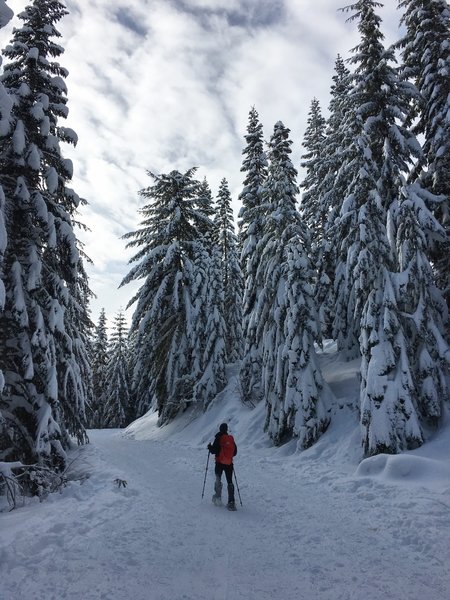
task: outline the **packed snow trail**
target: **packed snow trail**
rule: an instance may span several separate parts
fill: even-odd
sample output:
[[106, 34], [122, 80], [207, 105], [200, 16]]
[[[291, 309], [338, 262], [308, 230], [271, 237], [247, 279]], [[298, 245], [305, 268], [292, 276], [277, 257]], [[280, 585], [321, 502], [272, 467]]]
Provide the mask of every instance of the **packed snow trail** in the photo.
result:
[[[182, 435], [139, 441], [125, 437], [118, 431], [91, 431], [91, 444], [81, 450], [73, 468], [92, 473], [82, 484], [76, 482], [41, 504], [32, 503], [10, 513], [0, 513], [0, 596], [2, 600], [361, 600], [448, 600], [450, 596], [449, 558], [450, 552], [449, 496], [421, 488], [399, 488], [366, 476], [356, 477], [335, 457], [342, 447], [324, 443], [299, 456], [283, 456], [272, 449], [239, 443], [236, 470], [243, 503], [234, 514], [212, 504], [213, 464], [210, 460], [204, 500], [201, 495], [207, 457], [206, 444], [189, 442]], [[126, 489], [114, 483], [115, 479], [127, 480]]]

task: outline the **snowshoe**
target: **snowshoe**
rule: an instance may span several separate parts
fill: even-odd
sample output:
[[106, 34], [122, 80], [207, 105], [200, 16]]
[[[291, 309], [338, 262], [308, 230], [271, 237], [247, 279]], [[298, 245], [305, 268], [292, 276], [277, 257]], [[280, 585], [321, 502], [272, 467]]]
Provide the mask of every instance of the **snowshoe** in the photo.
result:
[[216, 495], [213, 495], [212, 497], [212, 501], [215, 506], [222, 506], [223, 504], [221, 498]]
[[227, 507], [228, 510], [231, 511], [237, 511], [236, 506], [234, 501], [230, 502], [228, 502]]

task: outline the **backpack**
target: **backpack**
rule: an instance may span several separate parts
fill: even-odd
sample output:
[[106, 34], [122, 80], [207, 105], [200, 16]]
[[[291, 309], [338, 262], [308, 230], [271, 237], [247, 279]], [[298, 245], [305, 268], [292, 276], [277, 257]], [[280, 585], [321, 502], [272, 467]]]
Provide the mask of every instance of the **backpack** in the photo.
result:
[[217, 462], [227, 465], [231, 465], [234, 457], [236, 448], [235, 443], [233, 436], [227, 434], [223, 434], [219, 440], [220, 447], [220, 451], [217, 457]]

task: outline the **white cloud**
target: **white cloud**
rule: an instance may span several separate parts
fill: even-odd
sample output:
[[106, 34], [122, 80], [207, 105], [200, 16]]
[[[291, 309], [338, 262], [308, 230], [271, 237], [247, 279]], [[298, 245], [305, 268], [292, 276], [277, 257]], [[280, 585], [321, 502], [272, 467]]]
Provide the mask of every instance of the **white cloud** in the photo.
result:
[[[356, 26], [345, 22], [346, 15], [338, 12], [343, 0], [126, 0], [67, 0], [70, 13], [59, 25], [65, 54], [59, 60], [70, 72], [67, 82], [70, 112], [67, 125], [76, 130], [80, 142], [75, 150], [65, 149], [75, 166], [74, 189], [91, 203], [82, 212], [82, 219], [92, 231], [82, 236], [87, 252], [96, 264], [90, 271], [92, 288], [99, 298], [93, 304], [93, 317], [97, 318], [99, 307], [104, 306], [110, 318], [125, 305], [136, 289], [129, 286], [118, 291], [117, 287], [128, 270], [129, 255], [120, 236], [138, 226], [139, 189], [152, 184], [145, 171], [162, 172], [199, 166], [199, 177], [207, 176], [215, 192], [222, 177], [227, 177], [233, 194], [237, 198], [242, 180], [240, 169], [248, 111], [253, 104], [259, 112], [268, 139], [277, 120], [282, 120], [291, 129], [294, 146], [293, 158], [298, 167], [301, 151], [301, 143], [311, 99], [316, 96], [326, 109], [336, 53], [346, 56], [357, 41]], [[383, 9], [388, 42], [395, 38], [398, 20], [394, 2]], [[0, 32], [3, 47], [10, 36], [11, 24]], [[24, 0], [15, 0], [14, 7], [16, 14], [27, 4]]]

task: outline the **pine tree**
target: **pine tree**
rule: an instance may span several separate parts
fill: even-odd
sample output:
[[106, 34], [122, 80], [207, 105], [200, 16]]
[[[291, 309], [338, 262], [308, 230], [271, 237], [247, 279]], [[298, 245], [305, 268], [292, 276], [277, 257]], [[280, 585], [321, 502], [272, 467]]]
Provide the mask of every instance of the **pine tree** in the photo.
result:
[[194, 384], [193, 393], [194, 402], [199, 403], [205, 410], [210, 403], [225, 386], [227, 382], [225, 367], [226, 363], [226, 325], [223, 313], [224, 301], [221, 258], [219, 248], [213, 244], [206, 244], [202, 241], [196, 244], [192, 286], [194, 302], [193, 306], [196, 317], [196, 326], [193, 335], [193, 364], [191, 372]]
[[324, 234], [324, 224], [319, 217], [321, 210], [321, 199], [319, 189], [323, 178], [324, 170], [323, 154], [324, 150], [326, 121], [323, 117], [319, 101], [315, 97], [312, 102], [308, 116], [307, 125], [303, 140], [303, 145], [307, 152], [302, 155], [302, 161], [301, 165], [306, 171], [306, 175], [301, 185], [303, 192], [300, 207], [300, 211], [304, 223], [311, 233], [311, 236], [314, 241], [313, 255], [312, 256], [315, 264], [317, 264], [319, 252], [323, 242]]
[[443, 336], [444, 330], [444, 319], [447, 313], [444, 299], [440, 291], [436, 288], [432, 268], [428, 258], [426, 240], [442, 231], [442, 227], [425, 205], [429, 195], [417, 181], [410, 185], [404, 185], [397, 212], [397, 231], [396, 242], [399, 265], [398, 288], [399, 305], [403, 327], [408, 341], [408, 355], [412, 366], [414, 379], [414, 395], [418, 412], [422, 421], [437, 426], [443, 413], [443, 403], [448, 397], [447, 375], [450, 362], [450, 349]]
[[[380, 19], [374, 10], [380, 5], [372, 0], [361, 0], [346, 9], [354, 12], [350, 20], [357, 20], [362, 42], [354, 50], [353, 61], [356, 65], [352, 95], [361, 126], [359, 134], [355, 136], [354, 159], [350, 170], [353, 174], [340, 217], [341, 241], [347, 252], [346, 271], [347, 292], [343, 295], [347, 306], [347, 323], [352, 325], [350, 332], [356, 339], [359, 325], [362, 329], [360, 342], [363, 358], [361, 370], [361, 421], [363, 429], [363, 446], [366, 454], [385, 452], [395, 453], [422, 444], [421, 418], [437, 419], [436, 403], [422, 399], [420, 363], [425, 362], [429, 368], [426, 353], [440, 338], [438, 334], [441, 322], [438, 311], [439, 298], [430, 287], [430, 267], [424, 254], [422, 240], [439, 228], [422, 199], [429, 194], [416, 182], [415, 186], [407, 185], [405, 177], [414, 161], [422, 158], [419, 144], [405, 124], [414, 90], [400, 79], [394, 66], [393, 50], [383, 48]], [[426, 383], [427, 390], [434, 388], [437, 397], [442, 393], [442, 372], [437, 368]], [[427, 302], [429, 310], [422, 311], [421, 300]], [[426, 331], [428, 341], [420, 340]], [[414, 322], [419, 325], [414, 334]]]
[[127, 325], [123, 312], [119, 311], [114, 321], [112, 332], [110, 336], [108, 352], [109, 356], [108, 362], [106, 366], [106, 393], [103, 422], [103, 427], [123, 427], [127, 425], [127, 416], [130, 410], [130, 404], [131, 396], [130, 392], [129, 361], [127, 338]]
[[[11, 457], [29, 463], [44, 464], [53, 469], [61, 469], [65, 461], [65, 450], [70, 444], [70, 436], [75, 436], [80, 443], [87, 440], [84, 427], [84, 407], [86, 399], [79, 381], [78, 364], [68, 332], [67, 310], [70, 303], [69, 291], [77, 284], [79, 257], [73, 221], [80, 199], [67, 185], [72, 176], [72, 163], [61, 155], [60, 142], [76, 143], [77, 137], [72, 130], [59, 125], [58, 119], [67, 117], [67, 91], [64, 80], [68, 72], [54, 61], [64, 50], [51, 39], [60, 36], [54, 25], [68, 12], [58, 0], [34, 0], [20, 16], [24, 26], [14, 30], [12, 42], [3, 52], [9, 61], [5, 64], [2, 82], [14, 99], [11, 115], [11, 132], [1, 140], [2, 171], [9, 174], [2, 182], [6, 199], [6, 230], [8, 241], [4, 256], [5, 309], [0, 324], [3, 333], [0, 351], [0, 360], [7, 386], [1, 400], [10, 429]], [[39, 493], [39, 486], [30, 482], [31, 491]]]
[[78, 265], [76, 281], [69, 288], [68, 306], [65, 313], [67, 334], [72, 344], [71, 363], [67, 365], [77, 373], [76, 382], [77, 388], [74, 392], [73, 406], [76, 405], [76, 395], [85, 399], [84, 406], [79, 408], [83, 413], [83, 418], [87, 424], [89, 409], [93, 401], [92, 340], [94, 325], [91, 319], [91, 315], [89, 306], [93, 293], [89, 286], [89, 282], [83, 259], [87, 262], [91, 262], [80, 246], [80, 255]]
[[[5, 299], [5, 291], [2, 273], [3, 256], [6, 248], [7, 238], [5, 224], [5, 199], [2, 186], [3, 174], [0, 179], [0, 311], [3, 310]], [[12, 101], [8, 95], [3, 85], [0, 82], [0, 137], [5, 136], [9, 130], [9, 123]], [[5, 0], [0, 0], [0, 28], [4, 27], [12, 18], [13, 14], [10, 8], [6, 5]], [[4, 384], [4, 377], [0, 368], [0, 393], [2, 392]], [[0, 410], [0, 432], [1, 430], [2, 417]], [[1, 64], [1, 56], [0, 58], [0, 66]]]
[[256, 306], [256, 302], [260, 292], [256, 283], [256, 274], [260, 258], [257, 251], [259, 242], [263, 234], [264, 223], [267, 210], [263, 197], [263, 186], [267, 176], [267, 158], [264, 150], [262, 125], [256, 110], [252, 107], [249, 116], [246, 139], [247, 145], [243, 151], [244, 158], [241, 171], [246, 173], [243, 190], [239, 196], [242, 205], [239, 215], [239, 237], [241, 248], [241, 265], [244, 283], [242, 311], [242, 325], [244, 341], [243, 355], [240, 373], [240, 382], [243, 401], [248, 402], [257, 402], [262, 399], [261, 376], [262, 361], [259, 342], [256, 336], [257, 324], [254, 317]]
[[213, 220], [215, 213], [213, 197], [206, 177], [200, 185], [196, 204], [200, 213], [208, 218], [200, 239], [194, 246], [194, 253], [192, 282], [193, 308], [195, 316], [195, 329], [192, 333], [193, 355], [191, 375], [193, 384], [193, 401], [205, 409], [227, 383], [225, 368], [226, 360], [226, 326], [224, 316], [224, 297], [221, 252], [218, 244], [217, 227]]
[[196, 200], [196, 207], [198, 211], [212, 221], [215, 213], [214, 208], [214, 202], [212, 192], [206, 177], [205, 177], [198, 187], [198, 192]]
[[368, 297], [361, 323], [361, 351], [362, 355], [361, 374], [361, 424], [363, 433], [362, 442], [364, 455], [369, 456], [381, 453], [393, 454], [405, 449], [412, 449], [423, 444], [423, 435], [414, 400], [415, 390], [414, 380], [408, 355], [408, 343], [398, 316], [397, 295], [391, 274], [386, 267], [381, 266]]
[[[349, 103], [352, 108], [347, 115], [344, 124], [354, 135], [346, 150], [346, 159], [341, 168], [341, 173], [346, 186], [340, 213], [335, 222], [333, 234], [337, 255], [335, 282], [335, 316], [333, 324], [333, 337], [338, 340], [338, 348], [344, 351], [349, 359], [359, 355], [359, 338], [362, 309], [377, 276], [376, 263], [371, 264], [372, 252], [367, 253], [366, 247], [384, 243], [385, 229], [384, 215], [374, 223], [381, 224], [379, 230], [370, 229], [374, 236], [373, 240], [367, 239], [365, 227], [367, 215], [374, 211], [368, 205], [376, 187], [380, 172], [384, 139], [383, 134], [370, 135], [367, 124], [373, 124], [379, 120], [385, 125], [384, 120], [377, 118], [385, 107], [384, 89], [380, 86], [386, 82], [380, 73], [392, 56], [386, 56], [382, 42], [383, 36], [379, 28], [380, 20], [374, 9], [381, 4], [371, 0], [361, 0], [345, 8], [353, 13], [349, 20], [357, 20], [362, 41], [353, 49], [352, 63], [356, 65], [353, 76]], [[387, 202], [384, 197], [380, 202]]]
[[[306, 129], [303, 141], [303, 145], [306, 150], [301, 165], [307, 172], [301, 186], [304, 190], [300, 205], [300, 213], [303, 221], [310, 233], [311, 239], [311, 260], [317, 271], [317, 275], [315, 279], [315, 289], [319, 291], [319, 282], [324, 283], [324, 267], [321, 266], [326, 252], [325, 243], [325, 226], [321, 192], [320, 188], [325, 174], [326, 163], [323, 159], [325, 140], [325, 132], [326, 122], [322, 114], [319, 102], [315, 97], [311, 103]], [[321, 330], [326, 328], [325, 323], [324, 307], [319, 304], [319, 314], [323, 316]], [[317, 342], [321, 343], [321, 337], [317, 337]]]
[[214, 222], [215, 228], [215, 244], [219, 250], [221, 258], [223, 294], [223, 314], [227, 328], [226, 333], [226, 350], [228, 362], [235, 362], [242, 356], [242, 297], [243, 285], [237, 246], [237, 239], [234, 231], [233, 214], [231, 204], [231, 195], [229, 191], [227, 179], [223, 178], [221, 182], [216, 200], [216, 209]]
[[137, 263], [123, 280], [122, 285], [134, 280], [143, 279], [143, 285], [127, 306], [137, 303], [132, 319], [131, 331], [136, 333], [133, 382], [137, 395], [136, 402], [142, 407], [152, 402], [158, 410], [160, 426], [167, 423], [192, 401], [194, 383], [191, 376], [193, 345], [193, 333], [196, 328], [192, 283], [194, 275], [194, 261], [195, 249], [207, 227], [208, 219], [196, 209], [199, 183], [193, 177], [196, 169], [190, 169], [184, 175], [175, 170], [168, 174], [159, 175], [149, 174], [155, 181], [155, 185], [140, 191], [141, 196], [150, 200], [140, 211], [143, 216], [142, 228], [124, 236], [129, 239], [128, 246], [141, 248], [130, 261]]
[[376, 194], [382, 212], [379, 231], [369, 228], [375, 236], [374, 243], [383, 243], [387, 234], [391, 247], [391, 258], [395, 267], [395, 246], [391, 211], [400, 190], [401, 184], [397, 174], [409, 170], [413, 154], [419, 156], [420, 148], [412, 133], [405, 127], [397, 123], [398, 119], [406, 114], [411, 97], [411, 88], [399, 81], [394, 67], [395, 57], [392, 49], [385, 50], [380, 25], [381, 20], [374, 10], [381, 4], [372, 0], [361, 0], [344, 9], [353, 13], [349, 20], [357, 20], [362, 41], [353, 49], [352, 63], [356, 66], [353, 76], [349, 102], [353, 110], [349, 111], [344, 124], [353, 134], [341, 172], [346, 185], [342, 207], [334, 226], [333, 234], [338, 256], [335, 282], [336, 314], [333, 329], [340, 348], [345, 350], [350, 358], [358, 353], [358, 339], [362, 310], [376, 276], [376, 271], [370, 263], [360, 263], [359, 258], [372, 241], [367, 238], [366, 215], [374, 211], [367, 204], [372, 201], [370, 195]]
[[450, 308], [450, 139], [450, 124], [448, 116], [450, 109], [450, 46], [448, 42], [450, 34], [450, 8], [447, 0], [401, 0], [398, 7], [405, 9], [401, 21], [406, 29], [405, 35], [398, 45], [402, 50], [402, 60], [401, 71], [404, 79], [413, 81], [418, 90], [418, 96], [413, 108], [411, 119], [417, 118], [414, 127], [415, 132], [423, 136], [424, 161], [420, 162], [414, 174], [420, 177], [426, 189], [440, 196], [440, 202], [432, 206], [439, 221], [445, 230], [445, 236], [440, 235], [429, 241], [430, 248], [426, 250], [433, 263], [439, 287], [444, 293]]
[[266, 430], [277, 445], [293, 437], [298, 437], [299, 448], [306, 448], [313, 444], [328, 425], [328, 419], [321, 395], [323, 380], [315, 359], [314, 342], [319, 333], [313, 298], [313, 275], [309, 259], [310, 243], [309, 234], [296, 207], [296, 198], [298, 191], [296, 180], [297, 173], [289, 157], [291, 142], [289, 138], [289, 130], [280, 121], [275, 125], [269, 148], [269, 172], [264, 191], [265, 197], [271, 208], [261, 243], [261, 261], [257, 274], [257, 278], [264, 292], [258, 299], [257, 313], [262, 345], [262, 378], [266, 407]]
[[93, 383], [92, 402], [88, 416], [88, 419], [90, 428], [103, 428], [105, 425], [105, 412], [107, 401], [107, 394], [108, 376], [107, 369], [109, 354], [106, 315], [104, 308], [102, 308], [94, 332], [94, 336], [92, 342], [92, 381]]
[[323, 236], [320, 252], [317, 258], [317, 279], [315, 289], [315, 295], [323, 336], [332, 337], [332, 324], [334, 319], [336, 302], [334, 295], [334, 288], [337, 269], [336, 242], [335, 237], [336, 231], [334, 226], [341, 209], [343, 200], [348, 182], [345, 177], [345, 172], [342, 168], [346, 161], [352, 140], [352, 132], [349, 127], [350, 123], [349, 115], [353, 108], [349, 102], [351, 83], [350, 72], [339, 54], [335, 63], [335, 72], [331, 89], [331, 100], [329, 106], [329, 116], [326, 123], [325, 134], [325, 140], [321, 147], [320, 174], [317, 178], [316, 190], [315, 194], [319, 200], [316, 218], [321, 225]]

